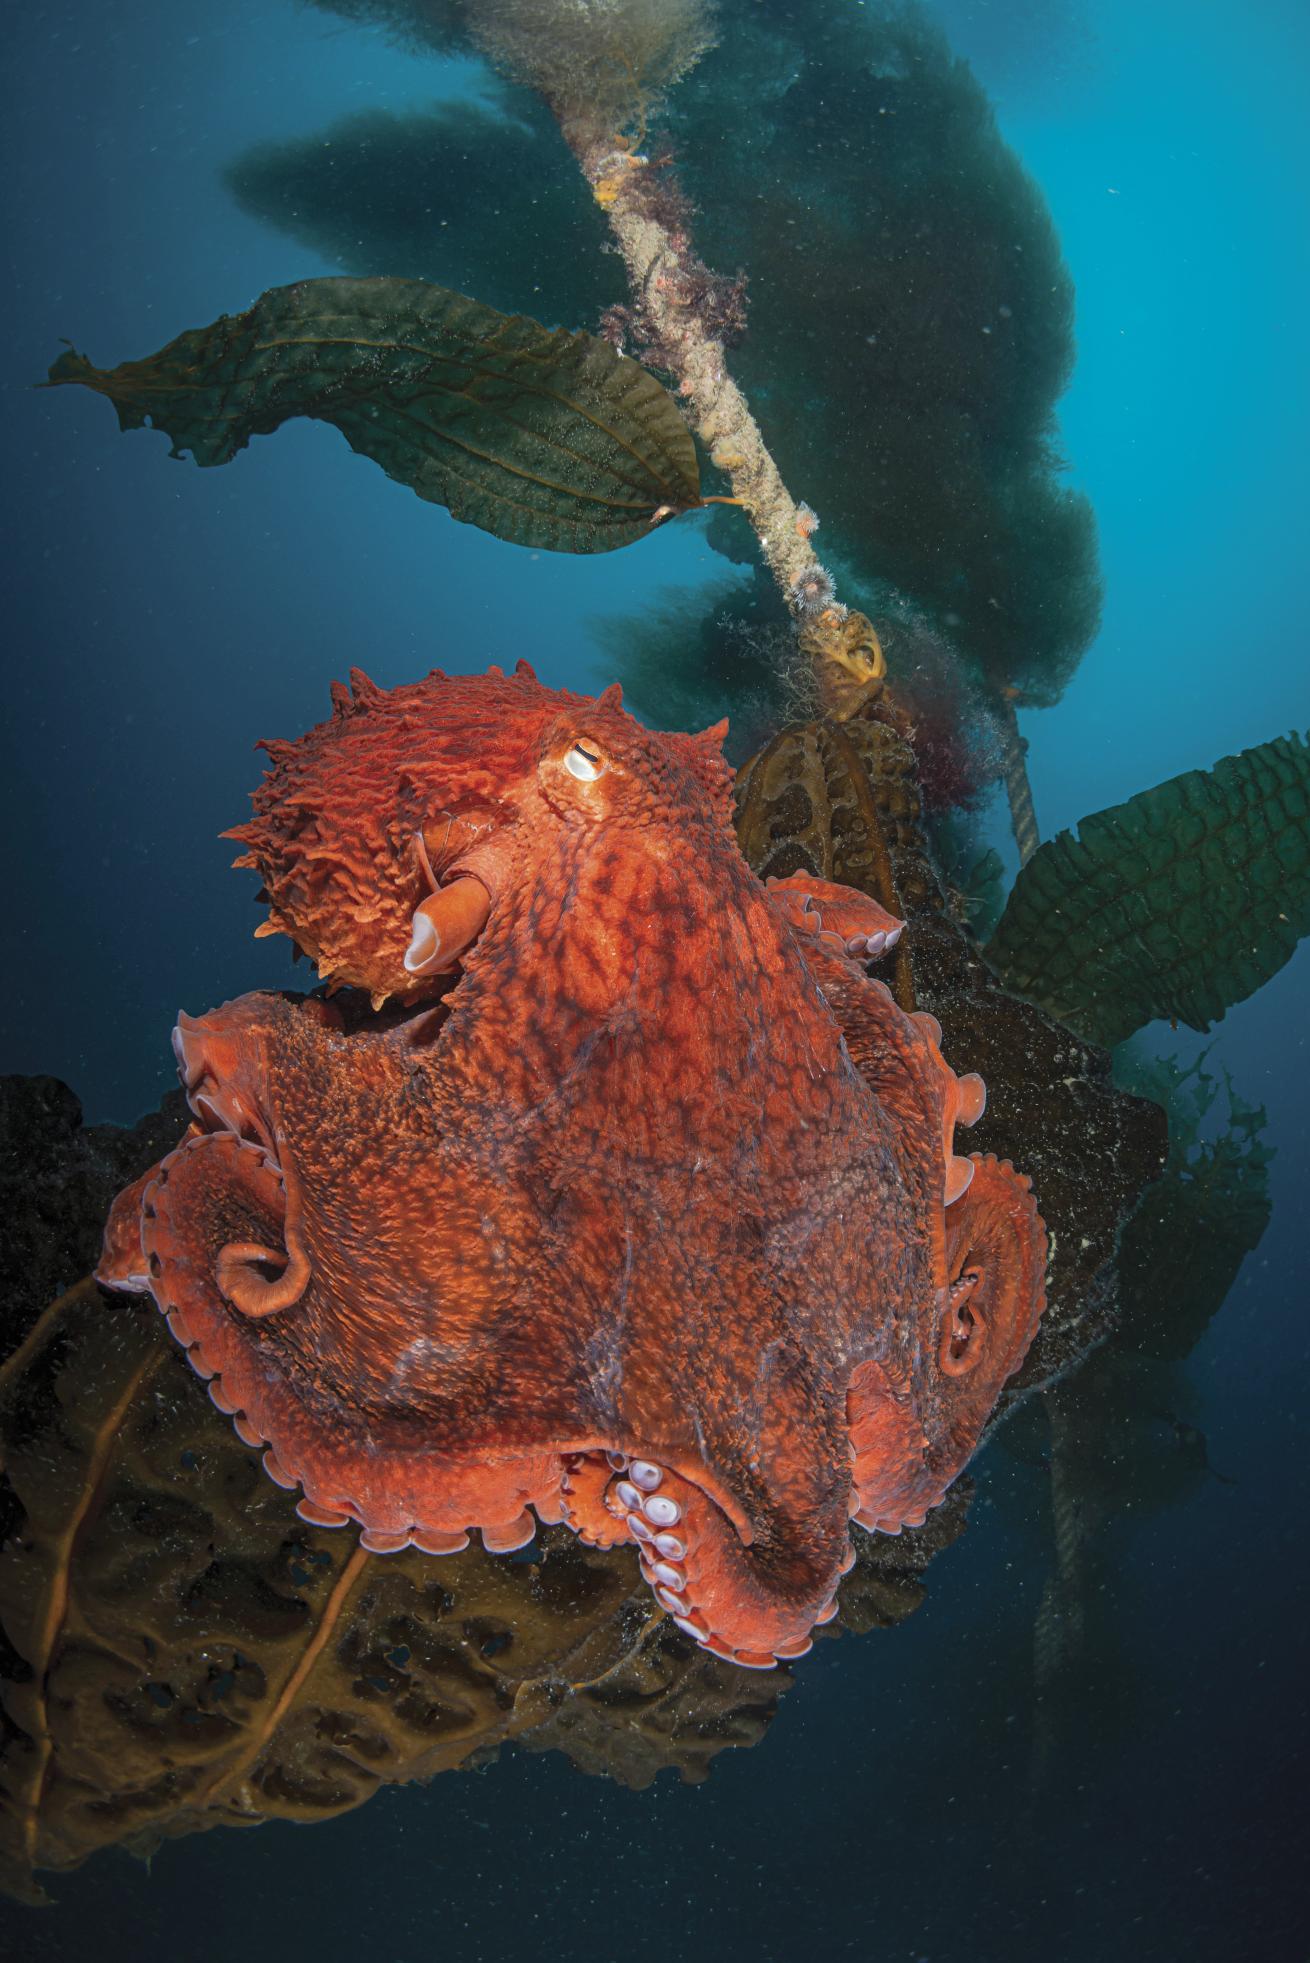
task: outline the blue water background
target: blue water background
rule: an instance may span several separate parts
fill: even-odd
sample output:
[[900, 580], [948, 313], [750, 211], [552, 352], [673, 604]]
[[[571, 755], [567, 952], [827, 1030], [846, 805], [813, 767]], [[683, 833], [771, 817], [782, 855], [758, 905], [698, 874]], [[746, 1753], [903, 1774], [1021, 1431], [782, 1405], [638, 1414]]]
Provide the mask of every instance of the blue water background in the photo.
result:
[[[25, 1957], [342, 1959], [658, 1958], [688, 1950], [725, 1957], [1267, 1959], [1305, 1956], [1304, 1904], [1296, 1906], [1305, 1780], [1304, 1600], [1308, 951], [1224, 1023], [1214, 1055], [1270, 1114], [1274, 1223], [1188, 1367], [1190, 1417], [1235, 1485], [1206, 1482], [1186, 1505], [1114, 1528], [1114, 1619], [1136, 1674], [1140, 1715], [1112, 1754], [1070, 1759], [1037, 1816], [1026, 1799], [1032, 1624], [1049, 1550], [1042, 1472], [988, 1452], [969, 1533], [932, 1568], [927, 1605], [895, 1634], [819, 1646], [762, 1746], [716, 1759], [708, 1786], [629, 1793], [550, 1758], [512, 1757], [481, 1777], [450, 1776], [311, 1831], [214, 1832], [164, 1849], [150, 1874], [116, 1854], [53, 1884], [60, 1907], [6, 1922]], [[408, 107], [472, 85], [468, 68], [438, 69], [290, 3], [80, 2], [12, 11], [1, 160], [10, 207], [4, 361], [5, 515], [6, 1069], [56, 1073], [79, 1090], [91, 1119], [133, 1120], [174, 1080], [166, 1036], [176, 1011], [291, 978], [281, 943], [254, 942], [250, 887], [215, 834], [243, 817], [258, 735], [294, 735], [327, 712], [327, 682], [357, 662], [383, 684], [528, 655], [545, 681], [589, 689], [605, 679], [586, 621], [723, 570], [691, 522], [596, 561], [525, 555], [408, 496], [323, 426], [295, 423], [217, 472], [169, 461], [163, 435], [120, 436], [108, 405], [76, 390], [32, 393], [64, 335], [103, 366], [143, 353], [289, 279], [337, 270], [237, 212], [220, 169], [256, 140], [308, 133], [365, 106]], [[1079, 363], [1061, 418], [1065, 449], [1099, 516], [1107, 590], [1104, 628], [1060, 708], [1023, 718], [1044, 833], [1166, 777], [1310, 722], [1305, 629], [1310, 16], [1292, 1], [1100, 4], [1085, 13], [953, 0], [947, 17], [996, 100], [1004, 130], [1046, 190], [1079, 291]], [[1154, 1030], [1159, 1047], [1191, 1055], [1197, 1040]]]

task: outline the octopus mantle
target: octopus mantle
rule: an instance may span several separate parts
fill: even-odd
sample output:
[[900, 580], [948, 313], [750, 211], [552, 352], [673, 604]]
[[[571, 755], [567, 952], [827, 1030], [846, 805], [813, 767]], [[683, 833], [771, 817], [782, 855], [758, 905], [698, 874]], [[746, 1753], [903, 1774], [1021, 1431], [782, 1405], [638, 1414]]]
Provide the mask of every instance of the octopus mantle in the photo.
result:
[[901, 927], [864, 895], [814, 878], [757, 881], [735, 844], [720, 729], [696, 737], [646, 732], [610, 691], [597, 700], [544, 690], [521, 663], [518, 673], [335, 692], [336, 714], [296, 744], [275, 745], [239, 860], [262, 873], [271, 931], [288, 932], [331, 984], [366, 991], [374, 1004], [255, 993], [178, 1025], [174, 1044], [195, 1123], [182, 1145], [115, 1202], [98, 1276], [108, 1286], [152, 1295], [216, 1401], [313, 1523], [361, 1522], [370, 1550], [457, 1551], [475, 1527], [490, 1550], [513, 1550], [561, 1518], [593, 1545], [633, 1542], [660, 1603], [697, 1642], [749, 1666], [803, 1654], [852, 1558], [850, 1524], [891, 1533], [922, 1521], [967, 1462], [1006, 1378], [1021, 1364], [1043, 1306], [1045, 1238], [1026, 1180], [995, 1160], [957, 1156], [953, 1132], [982, 1111], [982, 1081], [952, 1073], [931, 1016], [904, 1014], [869, 969]]

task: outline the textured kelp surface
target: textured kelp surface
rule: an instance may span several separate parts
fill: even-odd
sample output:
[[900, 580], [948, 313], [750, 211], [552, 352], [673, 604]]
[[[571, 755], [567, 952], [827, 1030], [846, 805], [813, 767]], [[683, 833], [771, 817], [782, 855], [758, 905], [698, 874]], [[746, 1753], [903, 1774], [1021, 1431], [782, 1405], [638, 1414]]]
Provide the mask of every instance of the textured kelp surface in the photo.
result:
[[1310, 747], [1294, 734], [1223, 759], [1212, 771], [1190, 771], [1099, 813], [1042, 845], [1021, 873], [986, 953], [1005, 984], [1036, 1001], [1089, 1040], [1111, 1047], [1158, 1017], [1204, 1031], [1278, 972], [1310, 929]]
[[380, 278], [311, 280], [268, 291], [249, 310], [183, 334], [153, 356], [104, 371], [70, 350], [50, 370], [50, 383], [81, 383], [111, 398], [124, 430], [150, 425], [168, 431], [176, 457], [187, 451], [204, 467], [227, 463], [255, 436], [301, 415], [334, 424], [354, 448], [427, 500], [508, 542], [573, 553], [607, 552], [647, 535], [656, 516], [700, 503], [698, 466], [693, 441], [671, 397], [649, 373], [596, 336], [549, 330], [525, 316], [507, 316], [445, 288], [412, 281]]

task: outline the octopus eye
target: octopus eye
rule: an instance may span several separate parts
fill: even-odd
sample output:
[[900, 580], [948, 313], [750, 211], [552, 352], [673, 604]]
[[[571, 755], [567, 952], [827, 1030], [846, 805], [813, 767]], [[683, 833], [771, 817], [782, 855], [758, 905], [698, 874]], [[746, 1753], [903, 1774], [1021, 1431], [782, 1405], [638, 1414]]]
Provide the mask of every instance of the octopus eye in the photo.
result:
[[583, 781], [593, 781], [602, 774], [604, 766], [598, 753], [587, 746], [589, 740], [575, 742], [564, 758], [566, 770], [577, 779]]

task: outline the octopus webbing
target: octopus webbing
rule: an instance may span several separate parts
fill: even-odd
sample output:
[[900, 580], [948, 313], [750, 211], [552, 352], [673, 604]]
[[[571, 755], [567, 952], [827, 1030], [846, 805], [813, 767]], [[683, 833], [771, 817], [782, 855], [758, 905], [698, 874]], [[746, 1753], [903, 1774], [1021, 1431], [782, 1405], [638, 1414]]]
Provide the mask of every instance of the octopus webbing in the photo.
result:
[[932, 1017], [903, 1012], [869, 968], [898, 940], [902, 924], [862, 893], [802, 874], [761, 883], [737, 849], [720, 727], [695, 736], [647, 731], [609, 690], [596, 699], [545, 689], [522, 662], [515, 674], [334, 689], [334, 716], [294, 743], [274, 744], [238, 862], [260, 872], [272, 930], [288, 933], [339, 997], [251, 994], [178, 1025], [174, 1045], [194, 1122], [183, 1144], [115, 1202], [98, 1276], [109, 1287], [152, 1295], [213, 1397], [311, 1522], [360, 1525], [369, 1550], [455, 1551], [475, 1529], [490, 1550], [513, 1550], [559, 1519], [593, 1545], [633, 1544], [660, 1605], [700, 1644], [753, 1668], [805, 1653], [852, 1559], [851, 1524], [894, 1534], [938, 1504], [971, 1455], [1004, 1381], [1021, 1363], [1044, 1305], [1045, 1235], [1026, 1179], [996, 1159], [957, 1154], [955, 1132], [982, 1112], [982, 1081], [949, 1068]]

